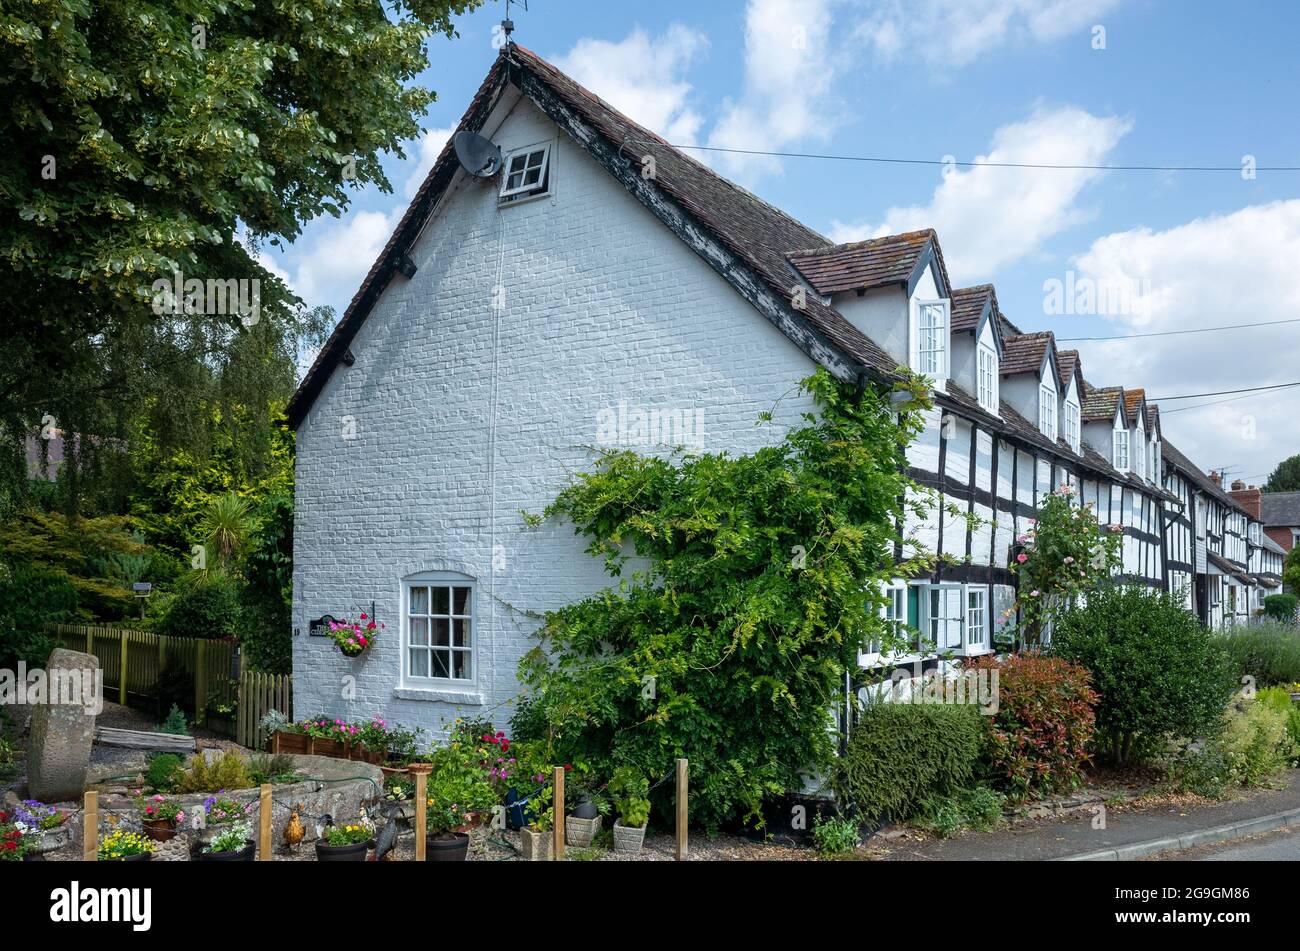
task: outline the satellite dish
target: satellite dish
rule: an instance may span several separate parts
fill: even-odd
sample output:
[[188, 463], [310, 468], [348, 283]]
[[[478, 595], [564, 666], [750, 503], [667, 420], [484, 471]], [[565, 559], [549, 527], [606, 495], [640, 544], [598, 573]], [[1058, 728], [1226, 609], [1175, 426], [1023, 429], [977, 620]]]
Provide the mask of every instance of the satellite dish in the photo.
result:
[[477, 133], [463, 131], [456, 134], [453, 145], [458, 159], [462, 167], [471, 175], [478, 178], [490, 178], [500, 170], [502, 164], [501, 149], [485, 137]]

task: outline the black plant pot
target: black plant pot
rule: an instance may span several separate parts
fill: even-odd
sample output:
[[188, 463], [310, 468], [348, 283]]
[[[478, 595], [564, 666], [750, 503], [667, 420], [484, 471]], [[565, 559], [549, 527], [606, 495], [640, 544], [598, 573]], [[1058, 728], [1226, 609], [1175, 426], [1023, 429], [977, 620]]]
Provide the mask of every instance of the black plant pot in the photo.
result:
[[465, 833], [454, 833], [449, 836], [430, 837], [426, 841], [426, 855], [425, 860], [429, 862], [449, 862], [466, 861], [469, 843], [469, 836]]
[[196, 861], [209, 861], [232, 862], [240, 861], [251, 862], [255, 860], [256, 848], [256, 842], [252, 839], [247, 839], [245, 847], [241, 850], [228, 852], [212, 852], [198, 851], [193, 856]]
[[371, 840], [366, 842], [337, 846], [333, 846], [317, 841], [316, 846], [317, 861], [366, 861], [370, 849], [374, 848], [375, 842]]
[[576, 805], [570, 813], [572, 817], [585, 820], [596, 819], [599, 815], [599, 810], [596, 803], [589, 797], [585, 796], [578, 797]]
[[140, 853], [129, 855], [113, 861], [132, 862], [139, 862], [150, 861], [153, 853], [145, 852]]

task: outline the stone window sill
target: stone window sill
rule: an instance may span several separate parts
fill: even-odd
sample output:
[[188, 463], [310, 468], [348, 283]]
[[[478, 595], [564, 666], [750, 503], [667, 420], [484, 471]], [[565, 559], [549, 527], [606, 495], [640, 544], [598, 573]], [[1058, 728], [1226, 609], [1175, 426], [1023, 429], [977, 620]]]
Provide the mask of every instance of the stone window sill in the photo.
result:
[[484, 694], [476, 690], [447, 687], [399, 687], [394, 689], [394, 696], [400, 699], [430, 702], [443, 702], [466, 705], [482, 705], [486, 703]]

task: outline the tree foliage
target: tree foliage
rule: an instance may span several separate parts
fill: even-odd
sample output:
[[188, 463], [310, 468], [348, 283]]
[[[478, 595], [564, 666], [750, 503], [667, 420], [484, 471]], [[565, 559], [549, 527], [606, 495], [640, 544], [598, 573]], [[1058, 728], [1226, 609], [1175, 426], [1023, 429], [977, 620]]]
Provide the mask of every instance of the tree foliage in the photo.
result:
[[1289, 492], [1300, 491], [1300, 454], [1288, 458], [1277, 465], [1263, 486], [1263, 492]]
[[688, 756], [692, 764], [692, 819], [712, 828], [732, 818], [757, 816], [762, 800], [801, 787], [800, 770], [828, 766], [833, 752], [829, 720], [862, 644], [878, 638], [887, 650], [902, 649], [903, 635], [880, 619], [881, 581], [931, 564], [929, 556], [914, 552], [895, 568], [894, 553], [907, 490], [905, 449], [920, 427], [920, 389], [899, 409], [880, 394], [838, 384], [822, 371], [802, 384], [820, 406], [778, 444], [738, 458], [723, 453], [669, 460], [610, 450], [560, 494], [544, 515], [569, 519], [619, 584], [546, 615], [537, 648], [520, 660], [520, 679], [532, 687], [558, 760], [584, 761], [602, 775], [627, 765], [657, 779], [668, 772], [675, 757]]

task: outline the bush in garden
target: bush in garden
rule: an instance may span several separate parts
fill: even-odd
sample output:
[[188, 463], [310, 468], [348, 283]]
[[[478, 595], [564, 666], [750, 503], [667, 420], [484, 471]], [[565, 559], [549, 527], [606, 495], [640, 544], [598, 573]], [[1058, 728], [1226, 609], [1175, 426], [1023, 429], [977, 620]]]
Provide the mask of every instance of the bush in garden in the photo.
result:
[[0, 566], [0, 668], [15, 669], [19, 660], [31, 667], [43, 667], [56, 642], [44, 631], [47, 623], [78, 621], [78, 592], [65, 572], [37, 565], [23, 565], [12, 568]]
[[1281, 687], [1271, 687], [1260, 691], [1257, 695], [1258, 702], [1281, 713], [1286, 717], [1287, 733], [1294, 748], [1290, 766], [1300, 766], [1300, 706], [1292, 702], [1289, 689]]
[[182, 637], [218, 638], [234, 637], [240, 630], [241, 612], [237, 583], [221, 571], [198, 572], [182, 583], [169, 605], [165, 615], [155, 624], [154, 629], [159, 635]]
[[184, 760], [180, 755], [172, 753], [160, 753], [150, 757], [147, 762], [144, 780], [146, 787], [157, 792], [169, 793], [177, 791], [184, 772]]
[[1247, 676], [1253, 677], [1257, 686], [1263, 687], [1300, 681], [1300, 626], [1269, 619], [1248, 626], [1235, 628], [1219, 637], [1228, 654], [1232, 670], [1238, 677]]
[[1154, 756], [1169, 738], [1195, 737], [1216, 725], [1234, 686], [1225, 651], [1200, 621], [1169, 594], [1133, 587], [1109, 586], [1089, 595], [1087, 603], [1057, 617], [1051, 653], [1085, 667], [1092, 674], [1092, 686], [1099, 696], [1095, 715], [1101, 746], [1116, 763]]
[[986, 770], [990, 778], [1006, 788], [1012, 797], [1018, 799], [1076, 788], [1082, 781], [1082, 768], [1089, 760], [1089, 747], [1094, 735], [1094, 709], [1098, 696], [1091, 687], [1088, 669], [1064, 659], [1030, 652], [999, 659], [990, 655], [967, 662], [967, 669], [998, 671], [996, 714], [981, 717], [987, 736], [985, 748]]
[[950, 795], [969, 786], [982, 749], [984, 729], [977, 706], [966, 704], [951, 705], [931, 703], [879, 702], [867, 706], [850, 734], [846, 752], [836, 765], [832, 783], [839, 800], [863, 817], [874, 820], [902, 820], [913, 814], [927, 797]]
[[1263, 601], [1264, 612], [1269, 617], [1275, 620], [1294, 623], [1296, 619], [1297, 606], [1300, 605], [1300, 598], [1292, 594], [1277, 594], [1265, 597]]
[[181, 775], [178, 780], [178, 790], [183, 793], [206, 792], [251, 788], [254, 784], [253, 779], [244, 760], [233, 751], [227, 751], [223, 756], [210, 764], [202, 754], [197, 754], [192, 758], [189, 770]]
[[1224, 730], [1219, 739], [1223, 749], [1230, 780], [1242, 785], [1256, 785], [1273, 776], [1290, 765], [1297, 753], [1297, 749], [1288, 732], [1288, 710], [1260, 699], [1241, 698], [1228, 708]]
[[1005, 796], [985, 786], [979, 786], [948, 796], [929, 797], [923, 801], [914, 824], [943, 838], [949, 837], [963, 830], [983, 831], [993, 828], [1002, 818]]
[[824, 855], [843, 855], [853, 852], [859, 844], [858, 824], [851, 819], [840, 817], [818, 817], [814, 820], [813, 839], [816, 849]]

